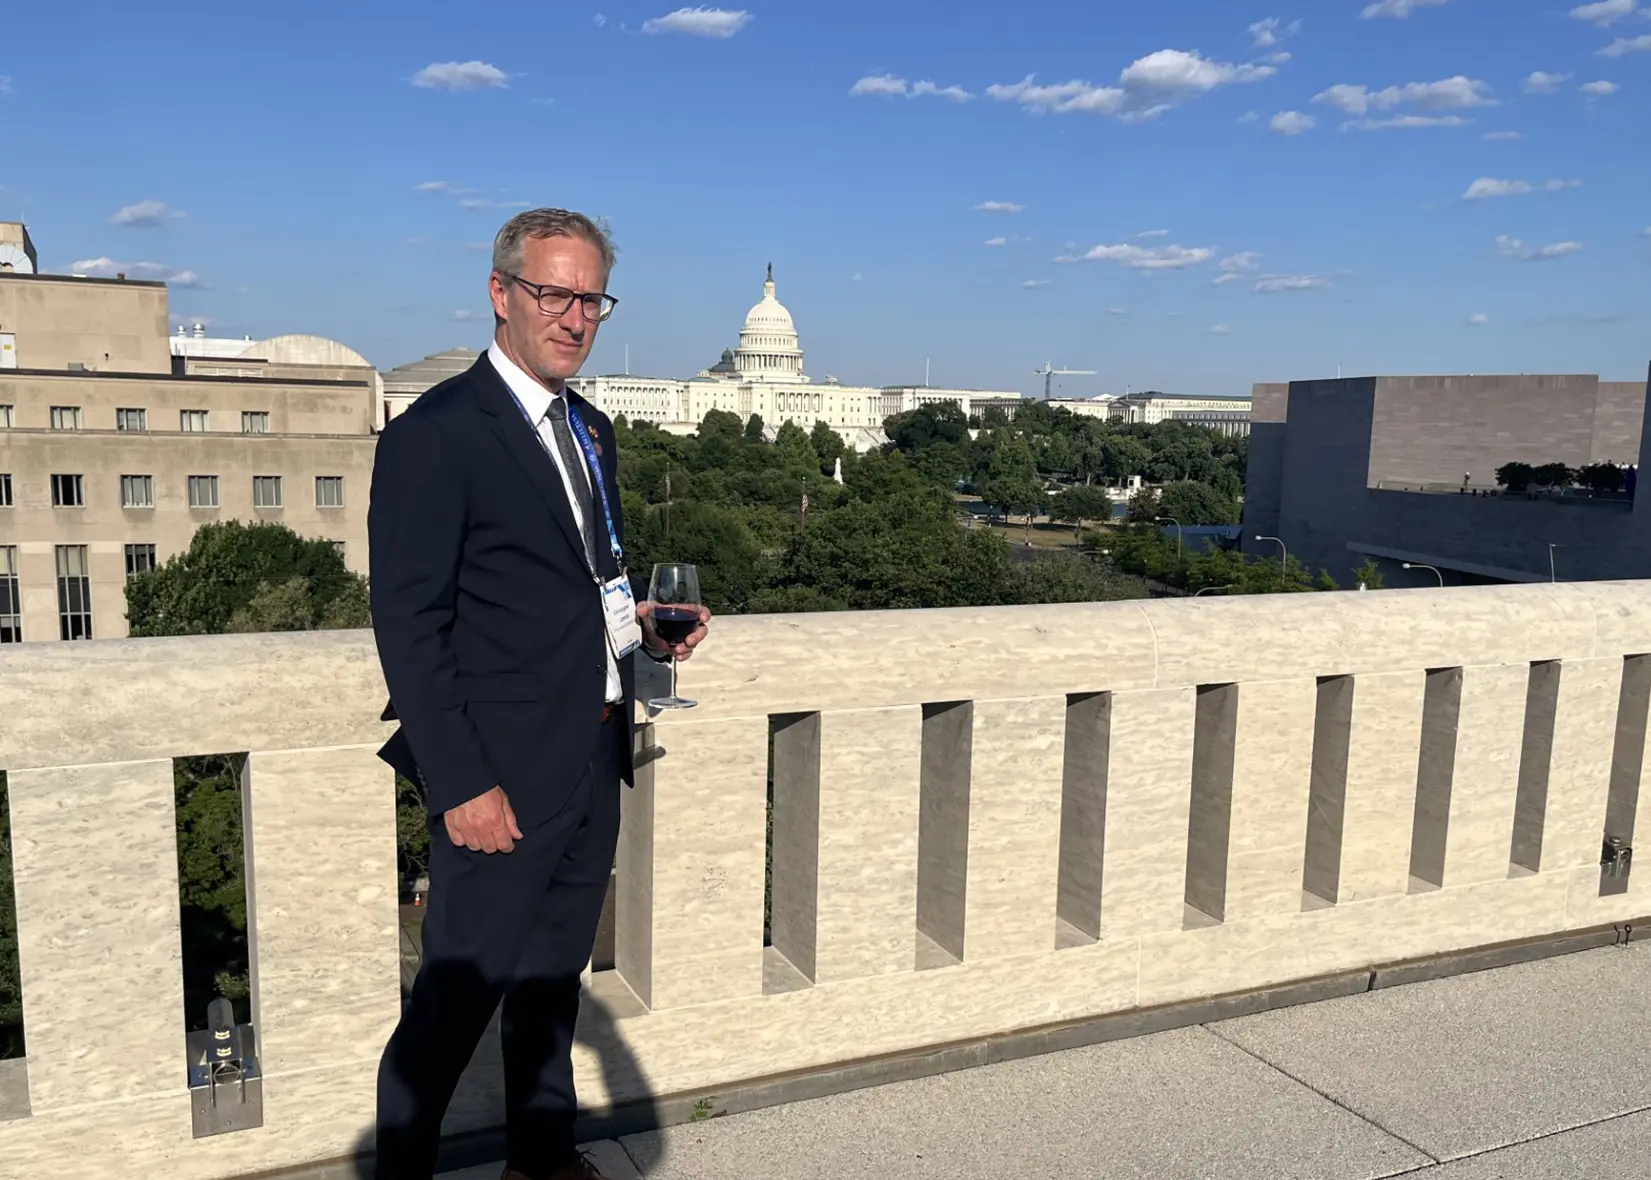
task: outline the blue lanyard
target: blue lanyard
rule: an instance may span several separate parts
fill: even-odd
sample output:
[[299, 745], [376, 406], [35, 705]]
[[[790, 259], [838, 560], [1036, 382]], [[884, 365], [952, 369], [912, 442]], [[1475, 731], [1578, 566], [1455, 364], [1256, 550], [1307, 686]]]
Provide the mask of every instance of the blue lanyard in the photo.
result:
[[[609, 507], [603, 473], [593, 441], [584, 423], [570, 400], [568, 404], [568, 418], [594, 481], [610, 543], [610, 550], [622, 577], [627, 574], [621, 547]], [[554, 464], [556, 459], [525, 406], [516, 395], [514, 390], [508, 390], [534, 436]], [[600, 574], [592, 569], [593, 574], [600, 582]]]

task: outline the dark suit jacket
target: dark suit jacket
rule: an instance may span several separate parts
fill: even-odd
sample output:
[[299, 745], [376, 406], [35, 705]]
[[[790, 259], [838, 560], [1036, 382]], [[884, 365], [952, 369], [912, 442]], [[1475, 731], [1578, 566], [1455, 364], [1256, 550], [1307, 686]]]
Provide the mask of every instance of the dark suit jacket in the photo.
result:
[[[550, 818], [566, 803], [592, 759], [605, 701], [607, 643], [602, 608], [561, 478], [499, 374], [484, 354], [470, 370], [433, 388], [387, 425], [377, 445], [369, 517], [371, 606], [376, 643], [392, 701], [385, 714], [401, 726], [379, 755], [400, 773], [423, 783], [432, 816], [501, 785], [523, 826]], [[570, 390], [568, 394], [597, 445], [615, 526], [622, 530], [613, 428], [606, 416]], [[620, 663], [626, 736], [623, 774], [631, 778], [630, 705], [634, 681], [631, 658]], [[604, 578], [616, 574], [602, 521], [595, 520]]]

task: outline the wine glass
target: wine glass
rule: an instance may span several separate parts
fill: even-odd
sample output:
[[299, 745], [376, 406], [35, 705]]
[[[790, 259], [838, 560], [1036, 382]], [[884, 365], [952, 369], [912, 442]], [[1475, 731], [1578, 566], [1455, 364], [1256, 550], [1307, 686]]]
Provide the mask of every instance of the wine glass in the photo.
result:
[[[697, 568], [691, 564], [661, 563], [654, 566], [650, 586], [649, 598], [654, 631], [673, 648], [688, 638], [700, 624], [700, 591]], [[671, 660], [671, 696], [647, 700], [648, 707], [655, 709], [683, 709], [695, 707], [699, 702], [677, 696], [677, 671], [674, 654]]]

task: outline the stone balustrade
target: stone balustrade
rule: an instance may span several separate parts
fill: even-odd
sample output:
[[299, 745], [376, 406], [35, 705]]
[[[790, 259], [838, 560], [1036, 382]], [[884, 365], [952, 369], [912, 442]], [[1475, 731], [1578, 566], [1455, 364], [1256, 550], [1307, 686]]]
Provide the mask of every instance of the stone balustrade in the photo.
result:
[[[1599, 864], [1607, 830], [1631, 843], [1651, 696], [1651, 583], [1594, 583], [936, 611], [724, 619], [681, 683], [702, 705], [638, 730], [646, 765], [626, 799], [614, 901], [613, 969], [594, 973], [577, 1058], [582, 1096], [593, 1107], [696, 1091], [1104, 1014], [1238, 992], [1353, 968], [1576, 929], [1651, 914], [1651, 872], [1608, 879]], [[392, 773], [376, 759], [384, 694], [370, 635], [355, 632], [52, 644], [0, 650], [0, 762], [9, 784], [28, 1058], [6, 1065], [17, 1094], [0, 1120], [0, 1175], [111, 1180], [163, 1170], [169, 1180], [211, 1180], [346, 1156], [370, 1141], [376, 1058], [398, 1012], [398, 919]], [[265, 1078], [261, 1128], [193, 1139], [185, 1070], [172, 758], [242, 750], [254, 1018]], [[449, 1128], [496, 1126], [501, 1109], [494, 1046], [479, 1053]]]

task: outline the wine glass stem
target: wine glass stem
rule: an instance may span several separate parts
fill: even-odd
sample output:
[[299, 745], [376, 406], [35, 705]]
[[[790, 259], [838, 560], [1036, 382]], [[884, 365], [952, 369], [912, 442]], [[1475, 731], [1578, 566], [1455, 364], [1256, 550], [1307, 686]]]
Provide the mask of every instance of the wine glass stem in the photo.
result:
[[671, 660], [671, 696], [674, 700], [677, 696], [677, 660], [673, 652]]

